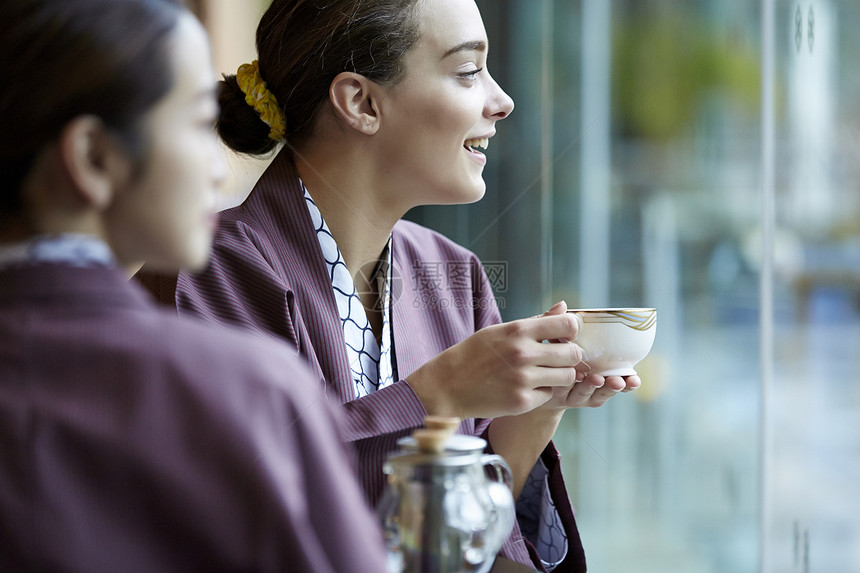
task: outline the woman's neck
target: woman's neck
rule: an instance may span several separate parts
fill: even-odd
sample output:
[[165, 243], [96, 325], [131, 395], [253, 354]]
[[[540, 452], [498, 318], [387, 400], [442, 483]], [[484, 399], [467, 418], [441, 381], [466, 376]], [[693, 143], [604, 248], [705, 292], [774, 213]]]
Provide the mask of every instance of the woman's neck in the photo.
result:
[[404, 213], [381, 200], [381, 184], [364, 169], [343, 157], [330, 160], [330, 155], [296, 155], [296, 163], [301, 178], [320, 211], [340, 250], [350, 274], [356, 280], [377, 264], [395, 224]]
[[371, 163], [359, 153], [351, 152], [356, 146], [333, 145], [318, 154], [311, 151], [295, 154], [297, 168], [304, 184], [315, 203], [334, 238], [346, 265], [377, 341], [381, 341], [383, 318], [381, 308], [382, 287], [376, 272], [395, 224], [406, 211], [398, 211], [397, 206], [385, 200], [386, 177], [376, 177]]

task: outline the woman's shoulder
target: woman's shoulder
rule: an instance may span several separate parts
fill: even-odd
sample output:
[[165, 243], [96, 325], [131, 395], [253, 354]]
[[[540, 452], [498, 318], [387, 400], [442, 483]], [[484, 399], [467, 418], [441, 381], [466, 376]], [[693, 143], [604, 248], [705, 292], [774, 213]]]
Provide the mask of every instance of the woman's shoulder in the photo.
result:
[[[216, 327], [198, 317], [185, 315], [179, 316], [174, 312], [159, 308], [151, 317], [148, 334], [158, 339], [163, 361], [170, 363], [195, 365], [206, 373], [201, 379], [207, 384], [211, 384], [213, 379], [229, 380], [244, 379], [251, 386], [281, 386], [280, 380], [285, 372], [306, 382], [310, 377], [299, 357], [291, 352], [282, 343], [265, 334], [227, 324], [221, 324]], [[191, 376], [189, 382], [196, 383], [195, 377]]]
[[231, 259], [237, 256], [248, 261], [255, 260], [261, 256], [271, 263], [278, 249], [276, 245], [284, 241], [278, 240], [282, 235], [268, 223], [266, 218], [259, 209], [249, 208], [247, 202], [220, 212], [212, 241], [213, 247], [211, 254], [212, 258], [216, 260], [226, 257]]
[[293, 243], [305, 243], [313, 234], [308, 214], [297, 178], [292, 170], [284, 168], [276, 157], [276, 162], [271, 165], [261, 177], [255, 186], [242, 202], [219, 213], [214, 240], [216, 247], [222, 246], [254, 244], [258, 249], [275, 250], [286, 248]]
[[279, 153], [270, 163], [241, 202], [219, 213], [219, 218], [222, 223], [242, 224], [260, 230], [272, 230], [284, 227], [292, 227], [298, 215], [306, 212], [301, 184], [294, 164], [289, 153]]

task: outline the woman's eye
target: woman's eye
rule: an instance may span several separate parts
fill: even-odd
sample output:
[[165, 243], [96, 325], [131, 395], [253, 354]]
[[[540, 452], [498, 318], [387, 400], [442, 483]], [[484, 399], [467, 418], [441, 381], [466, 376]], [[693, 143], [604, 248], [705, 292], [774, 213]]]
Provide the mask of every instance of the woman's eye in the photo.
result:
[[483, 69], [484, 68], [477, 68], [477, 69], [466, 72], [459, 74], [461, 78], [468, 79], [474, 79], [476, 75], [480, 73]]

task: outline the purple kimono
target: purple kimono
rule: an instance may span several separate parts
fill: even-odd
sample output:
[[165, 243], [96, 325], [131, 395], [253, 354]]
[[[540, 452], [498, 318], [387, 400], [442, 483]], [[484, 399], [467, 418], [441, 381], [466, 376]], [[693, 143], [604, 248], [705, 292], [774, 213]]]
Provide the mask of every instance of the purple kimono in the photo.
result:
[[158, 307], [117, 269], [107, 266], [77, 267], [64, 263], [33, 263], [0, 268], [0, 569], [7, 571], [121, 571], [126, 572], [255, 571], [378, 573], [386, 568], [380, 529], [352, 474], [352, 455], [344, 450], [342, 413], [325, 400], [325, 385], [279, 345], [234, 329], [217, 329]]
[[[483, 327], [501, 322], [489, 281], [476, 255], [435, 232], [407, 221], [398, 221], [392, 235], [393, 260], [391, 298], [394, 361], [400, 381], [357, 399], [332, 285], [303, 195], [302, 187], [290, 153], [284, 150], [277, 156], [243, 204], [221, 213], [210, 265], [202, 274], [180, 274], [177, 280], [143, 274], [140, 280], [163, 302], [176, 305], [181, 314], [192, 314], [220, 324], [236, 324], [278, 338], [305, 359], [314, 371], [330, 384], [347, 410], [347, 436], [358, 452], [360, 481], [370, 502], [376, 505], [384, 489], [383, 461], [396, 447], [396, 441], [422, 426], [426, 411], [404, 378], [435, 356]], [[568, 557], [554, 570], [558, 572], [585, 572], [585, 557], [560, 470], [557, 450], [550, 444], [541, 456], [549, 471], [549, 485], [569, 541]], [[516, 528], [499, 554], [514, 560], [541, 567], [533, 547]], [[468, 419], [460, 426], [461, 433], [484, 435], [490, 420]]]

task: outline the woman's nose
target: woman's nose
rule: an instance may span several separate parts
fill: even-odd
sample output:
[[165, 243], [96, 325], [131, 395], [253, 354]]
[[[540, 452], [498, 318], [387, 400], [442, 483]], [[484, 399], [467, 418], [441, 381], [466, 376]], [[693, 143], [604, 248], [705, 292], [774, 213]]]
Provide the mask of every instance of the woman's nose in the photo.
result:
[[510, 96], [504, 91], [494, 79], [490, 76], [491, 87], [486, 109], [487, 115], [492, 118], [498, 120], [506, 117], [514, 110], [514, 102]]

